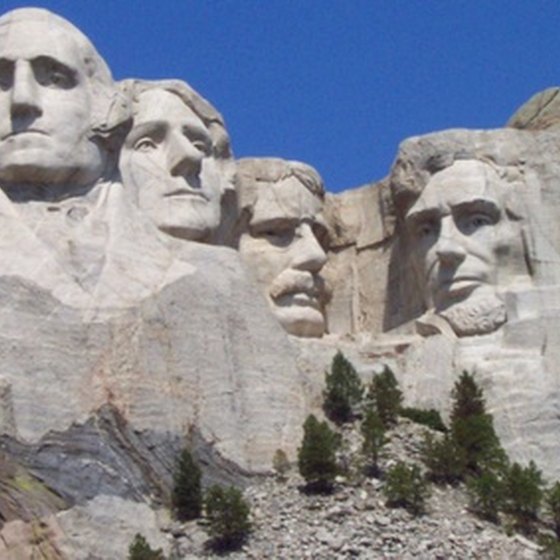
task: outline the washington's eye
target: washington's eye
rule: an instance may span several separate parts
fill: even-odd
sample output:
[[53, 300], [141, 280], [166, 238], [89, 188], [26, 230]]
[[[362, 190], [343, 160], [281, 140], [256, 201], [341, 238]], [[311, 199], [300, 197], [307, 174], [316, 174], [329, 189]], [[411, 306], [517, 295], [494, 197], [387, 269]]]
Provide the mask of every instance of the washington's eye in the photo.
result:
[[152, 150], [156, 148], [156, 144], [154, 140], [148, 137], [143, 137], [136, 141], [133, 147], [135, 151], [143, 152], [147, 152]]
[[76, 86], [77, 82], [76, 72], [62, 63], [47, 57], [39, 57], [32, 62], [34, 74], [37, 81], [41, 86], [58, 89], [70, 89]]
[[13, 83], [14, 64], [6, 60], [0, 60], [0, 89], [5, 91], [11, 88]]

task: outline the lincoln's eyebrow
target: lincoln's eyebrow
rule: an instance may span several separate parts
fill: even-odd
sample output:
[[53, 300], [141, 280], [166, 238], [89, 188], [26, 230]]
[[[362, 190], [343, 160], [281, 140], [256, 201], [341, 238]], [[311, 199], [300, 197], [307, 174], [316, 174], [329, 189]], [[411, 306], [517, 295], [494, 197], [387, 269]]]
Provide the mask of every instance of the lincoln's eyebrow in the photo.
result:
[[486, 198], [478, 198], [454, 204], [452, 208], [453, 213], [480, 212], [487, 214], [497, 221], [501, 214], [500, 206], [495, 200]]
[[408, 226], [412, 226], [418, 223], [428, 220], [433, 220], [441, 218], [441, 213], [440, 209], [436, 208], [427, 208], [425, 209], [411, 210], [407, 213], [405, 217], [405, 221]]

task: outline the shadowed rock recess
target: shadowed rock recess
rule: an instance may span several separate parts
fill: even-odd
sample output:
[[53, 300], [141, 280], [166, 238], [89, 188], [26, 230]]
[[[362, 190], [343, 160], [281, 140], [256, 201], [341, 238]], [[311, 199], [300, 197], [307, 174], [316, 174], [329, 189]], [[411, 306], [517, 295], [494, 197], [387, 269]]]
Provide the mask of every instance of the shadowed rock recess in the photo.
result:
[[[256, 558], [379, 556], [394, 551], [377, 544], [380, 526], [395, 524], [406, 534], [407, 518], [389, 515], [377, 502], [376, 487], [341, 490], [339, 504], [311, 501], [296, 490], [300, 481], [291, 477], [283, 492], [270, 477], [275, 454], [281, 449], [293, 465], [308, 413], [320, 414], [324, 373], [338, 349], [348, 356], [365, 382], [388, 365], [399, 380], [406, 406], [435, 408], [448, 415], [450, 390], [463, 370], [476, 374], [502, 443], [512, 459], [524, 464], [533, 459], [549, 480], [560, 478], [560, 157], [558, 87], [537, 95], [519, 110], [506, 127], [496, 130], [452, 130], [404, 140], [386, 179], [333, 196], [317, 171], [304, 163], [260, 156], [236, 161], [224, 119], [212, 105], [183, 81], [128, 79], [118, 83], [90, 41], [68, 21], [43, 9], [25, 8], [0, 16], [0, 390], [0, 558], [123, 559], [136, 532], [173, 557], [196, 557], [207, 537], [198, 524], [186, 529], [170, 521], [173, 475], [179, 453], [187, 446], [203, 470], [203, 484], [221, 483], [241, 486], [255, 507], [254, 544], [242, 554]], [[448, 546], [461, 521], [453, 518], [432, 547], [429, 523], [410, 522], [418, 540], [402, 537], [394, 554], [431, 557], [441, 554], [525, 554], [527, 550], [496, 531], [486, 532], [481, 546]], [[444, 523], [447, 499], [463, 508], [461, 494], [450, 494], [435, 503], [434, 524]], [[357, 542], [329, 529], [332, 519], [355, 519], [346, 526]], [[320, 535], [308, 536], [323, 518]], [[472, 531], [484, 530], [470, 519]]]

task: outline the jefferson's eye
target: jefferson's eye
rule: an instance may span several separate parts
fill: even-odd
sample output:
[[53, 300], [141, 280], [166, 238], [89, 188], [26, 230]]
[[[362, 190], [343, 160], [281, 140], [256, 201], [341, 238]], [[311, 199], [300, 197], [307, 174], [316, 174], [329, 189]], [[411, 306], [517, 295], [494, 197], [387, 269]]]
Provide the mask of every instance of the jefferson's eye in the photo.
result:
[[135, 151], [143, 152], [147, 152], [152, 150], [156, 148], [156, 144], [152, 138], [144, 137], [135, 142], [133, 147]]
[[210, 147], [207, 143], [202, 140], [196, 140], [192, 142], [192, 143], [195, 148], [201, 152], [206, 155], [210, 155]]

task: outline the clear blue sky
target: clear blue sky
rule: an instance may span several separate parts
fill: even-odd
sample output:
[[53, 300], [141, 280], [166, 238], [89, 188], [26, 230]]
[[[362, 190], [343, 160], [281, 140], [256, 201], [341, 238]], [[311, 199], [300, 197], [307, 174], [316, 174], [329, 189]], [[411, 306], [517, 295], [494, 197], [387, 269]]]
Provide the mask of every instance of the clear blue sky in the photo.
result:
[[[109, 64], [116, 79], [131, 77], [184, 79], [212, 102], [226, 118], [236, 156], [274, 156], [305, 161], [318, 168], [329, 190], [338, 191], [380, 179], [388, 173], [400, 142], [407, 137], [448, 128], [493, 128], [501, 126], [522, 103], [537, 91], [560, 83], [560, 1], [551, 0], [120, 0], [35, 0], [31, 5], [47, 7], [72, 21], [88, 35]], [[0, 0], [1, 12], [30, 3], [11, 0]]]

